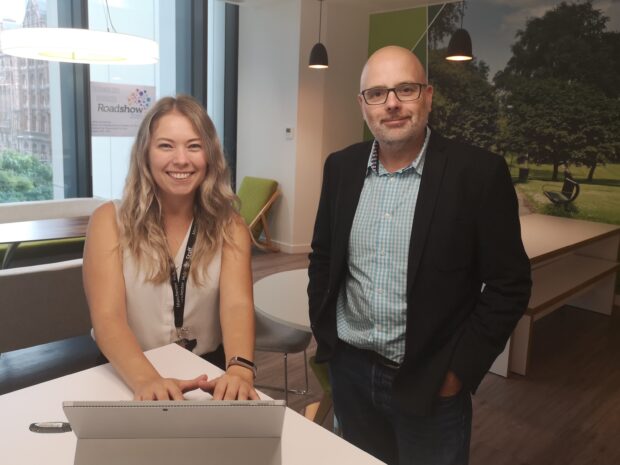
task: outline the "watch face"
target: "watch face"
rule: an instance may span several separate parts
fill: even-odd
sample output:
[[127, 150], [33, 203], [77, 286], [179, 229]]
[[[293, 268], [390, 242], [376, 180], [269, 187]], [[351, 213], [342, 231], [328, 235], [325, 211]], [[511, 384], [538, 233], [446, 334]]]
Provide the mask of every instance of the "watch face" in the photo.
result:
[[255, 364], [251, 361], [239, 356], [235, 357], [234, 358], [238, 361], [244, 363], [253, 367], [255, 367]]

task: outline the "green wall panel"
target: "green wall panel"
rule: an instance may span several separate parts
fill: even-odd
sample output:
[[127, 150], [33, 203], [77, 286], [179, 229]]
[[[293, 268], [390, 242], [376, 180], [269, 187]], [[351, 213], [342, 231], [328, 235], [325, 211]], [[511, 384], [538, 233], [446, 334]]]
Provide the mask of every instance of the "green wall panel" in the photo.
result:
[[[370, 15], [369, 34], [369, 56], [380, 48], [389, 45], [398, 45], [410, 49], [416, 44], [426, 29], [427, 21], [427, 6], [404, 10]], [[427, 56], [427, 41], [425, 36], [419, 43], [414, 52], [426, 68]], [[363, 140], [369, 140], [373, 137], [366, 125], [364, 124]]]
[[[374, 14], [370, 16], [369, 39], [369, 55], [380, 48], [389, 45], [399, 45], [406, 48], [411, 49], [416, 43], [425, 30], [427, 23], [427, 7], [419, 7], [417, 8], [391, 12]], [[426, 67], [426, 36], [419, 43], [414, 52]]]

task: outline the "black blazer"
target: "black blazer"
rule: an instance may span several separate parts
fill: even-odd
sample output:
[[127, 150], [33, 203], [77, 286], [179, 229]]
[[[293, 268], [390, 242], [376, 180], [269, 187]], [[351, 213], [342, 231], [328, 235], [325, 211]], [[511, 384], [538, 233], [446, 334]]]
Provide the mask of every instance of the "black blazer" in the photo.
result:
[[[452, 370], [463, 383], [464, 388], [473, 393], [497, 356], [504, 348], [507, 340], [527, 306], [531, 285], [529, 260], [522, 245], [516, 196], [504, 158], [489, 152], [443, 138], [433, 131], [429, 142], [411, 234], [407, 280], [407, 315], [405, 356], [394, 383], [393, 394], [398, 406], [418, 415], [431, 412], [447, 371]], [[317, 361], [328, 361], [333, 354], [337, 341], [336, 306], [339, 290], [348, 271], [347, 259], [350, 231], [366, 174], [372, 142], [363, 142], [331, 154], [325, 162], [322, 188], [310, 254], [308, 295], [311, 325], [317, 344]]]

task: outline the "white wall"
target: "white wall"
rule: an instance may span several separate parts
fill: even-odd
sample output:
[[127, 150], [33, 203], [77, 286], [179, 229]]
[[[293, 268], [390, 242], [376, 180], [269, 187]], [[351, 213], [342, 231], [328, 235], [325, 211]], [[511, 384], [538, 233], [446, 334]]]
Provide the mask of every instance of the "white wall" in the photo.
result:
[[[244, 176], [255, 176], [276, 179], [280, 184], [283, 194], [274, 207], [272, 233], [276, 240], [286, 249], [294, 246], [293, 221], [296, 194], [295, 187], [297, 116], [301, 0], [278, 0], [267, 4], [245, 5], [240, 8], [239, 29], [239, 50], [237, 172], [237, 186]], [[294, 140], [286, 140], [285, 128], [293, 128], [295, 136]]]
[[[293, 246], [291, 251], [302, 252], [309, 250], [316, 209], [319, 200], [320, 182], [322, 175], [323, 128], [325, 111], [324, 92], [328, 69], [324, 70], [311, 69], [307, 66], [310, 51], [317, 41], [318, 33], [319, 1], [302, 1], [299, 58], [298, 62], [299, 70], [298, 93], [296, 164], [295, 177], [295, 192], [293, 209]], [[327, 9], [323, 8], [324, 19], [322, 25], [327, 26]], [[308, 19], [314, 17], [314, 22]]]
[[[361, 140], [362, 136], [362, 120], [356, 100], [359, 84], [359, 74], [367, 56], [368, 44], [368, 8], [329, 2], [324, 2], [322, 41], [328, 49], [330, 67], [325, 70], [314, 70], [307, 67], [310, 50], [316, 41], [318, 33], [319, 2], [315, 0], [275, 0], [241, 5], [240, 16], [237, 182], [249, 175], [276, 179], [282, 186], [283, 196], [274, 206], [271, 229], [275, 240], [285, 252], [309, 252], [321, 184], [323, 161], [329, 153]], [[285, 127], [294, 128], [294, 140], [285, 140]]]
[[326, 73], [327, 77], [324, 92], [325, 105], [326, 109], [323, 128], [323, 152], [324, 159], [330, 153], [362, 140], [363, 134], [363, 120], [357, 99], [359, 90], [360, 74], [368, 56], [369, 24], [369, 11], [364, 8], [353, 8], [349, 5], [338, 3], [331, 3], [329, 7], [327, 38], [330, 66]]

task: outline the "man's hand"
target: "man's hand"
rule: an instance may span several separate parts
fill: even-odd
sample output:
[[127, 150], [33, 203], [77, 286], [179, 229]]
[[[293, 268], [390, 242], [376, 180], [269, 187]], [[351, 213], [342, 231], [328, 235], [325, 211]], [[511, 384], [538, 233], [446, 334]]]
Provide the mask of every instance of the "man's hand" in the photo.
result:
[[448, 371], [444, 380], [444, 382], [439, 392], [439, 397], [448, 397], [453, 396], [459, 393], [462, 388], [462, 382], [458, 378], [452, 371]]

